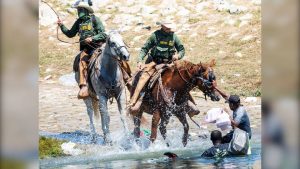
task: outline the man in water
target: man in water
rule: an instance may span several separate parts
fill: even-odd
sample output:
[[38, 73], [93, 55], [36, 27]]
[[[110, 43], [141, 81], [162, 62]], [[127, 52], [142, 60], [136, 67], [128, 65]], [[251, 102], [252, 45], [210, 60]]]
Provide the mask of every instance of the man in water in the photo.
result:
[[222, 144], [222, 133], [220, 131], [216, 130], [215, 130], [211, 132], [211, 134], [210, 138], [213, 144], [213, 147], [210, 148], [205, 151], [201, 156], [202, 157], [215, 157], [220, 158], [218, 157], [223, 157], [230, 154], [228, 151], [229, 143], [226, 143]]
[[[218, 89], [214, 83], [213, 85], [214, 87], [222, 96], [229, 104], [229, 108], [233, 111], [232, 116], [232, 118], [230, 115], [231, 124], [233, 129], [236, 128], [238, 128], [248, 133], [249, 139], [251, 139], [252, 134], [250, 124], [250, 122], [247, 111], [246, 110], [242, 104], [240, 104], [240, 100], [239, 96], [235, 95], [228, 95], [224, 92]], [[232, 130], [226, 135], [222, 138], [222, 143], [229, 143], [232, 139], [234, 131], [235, 130]], [[229, 113], [228, 110], [227, 113]]]

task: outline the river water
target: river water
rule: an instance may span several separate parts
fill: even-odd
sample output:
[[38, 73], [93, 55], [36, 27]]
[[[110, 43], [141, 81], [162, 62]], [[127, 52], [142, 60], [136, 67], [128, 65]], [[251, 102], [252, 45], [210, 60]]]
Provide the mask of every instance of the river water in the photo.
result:
[[[115, 168], [261, 168], [261, 140], [260, 134], [254, 130], [254, 135], [251, 141], [251, 155], [235, 157], [227, 157], [222, 159], [206, 158], [201, 158], [200, 155], [208, 148], [212, 145], [208, 138], [201, 138], [197, 136], [191, 136], [187, 147], [182, 147], [181, 140], [176, 131], [175, 130], [168, 133], [171, 143], [170, 147], [166, 146], [164, 141], [157, 140], [154, 144], [149, 144], [145, 139], [141, 141], [144, 147], [137, 146], [134, 141], [127, 140], [123, 137], [115, 138], [113, 146], [93, 145], [81, 146], [80, 148], [86, 151], [83, 155], [47, 159], [40, 162], [40, 168], [61, 169], [89, 169], [108, 168], [106, 169]], [[172, 152], [177, 154], [180, 158], [173, 160], [163, 155], [166, 152]], [[120, 135], [123, 132], [117, 132], [116, 134]]]

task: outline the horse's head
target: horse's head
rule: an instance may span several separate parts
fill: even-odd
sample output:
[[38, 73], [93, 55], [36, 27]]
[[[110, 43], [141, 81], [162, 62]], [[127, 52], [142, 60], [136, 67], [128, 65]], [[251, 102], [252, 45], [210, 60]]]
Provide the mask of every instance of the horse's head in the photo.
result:
[[127, 47], [123, 40], [121, 35], [116, 31], [111, 31], [109, 34], [107, 41], [107, 43], [109, 46], [111, 50], [111, 53], [115, 56], [120, 57], [117, 59], [128, 61], [130, 57], [129, 50], [128, 52]]
[[205, 95], [205, 97], [208, 96], [210, 97], [212, 101], [219, 101], [220, 99], [219, 94], [213, 87], [213, 83], [216, 83], [216, 77], [215, 75], [212, 67], [215, 66], [216, 62], [213, 58], [209, 64], [203, 64], [201, 63], [197, 64], [198, 68], [198, 71], [195, 76], [196, 78], [196, 83], [199, 88]]

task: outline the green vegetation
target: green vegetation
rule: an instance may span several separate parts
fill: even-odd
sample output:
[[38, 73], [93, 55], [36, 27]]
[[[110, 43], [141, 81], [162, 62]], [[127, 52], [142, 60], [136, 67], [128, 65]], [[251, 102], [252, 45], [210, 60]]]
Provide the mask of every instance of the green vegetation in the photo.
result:
[[55, 157], [64, 156], [67, 154], [64, 154], [62, 149], [61, 148], [61, 144], [65, 142], [60, 140], [49, 138], [47, 138], [42, 136], [42, 137], [39, 138], [39, 158], [44, 159], [42, 158], [51, 157]]

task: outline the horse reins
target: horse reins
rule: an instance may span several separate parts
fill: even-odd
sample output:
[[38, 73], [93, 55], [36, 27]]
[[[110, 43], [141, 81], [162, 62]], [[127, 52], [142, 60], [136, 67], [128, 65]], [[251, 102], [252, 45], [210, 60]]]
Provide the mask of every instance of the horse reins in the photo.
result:
[[177, 70], [179, 74], [179, 75], [181, 78], [183, 80], [187, 83], [189, 87], [193, 88], [195, 85], [196, 87], [196, 85], [190, 82], [183, 77], [180, 71], [182, 70], [186, 71], [190, 79], [191, 78], [192, 80], [192, 75], [190, 73], [187, 69], [183, 69], [179, 70], [174, 61], [175, 68], [177, 69]]
[[[64, 43], [73, 44], [81, 43], [82, 42], [86, 40], [84, 40], [74, 42], [70, 42], [60, 39], [59, 36], [58, 32], [59, 30], [59, 25], [57, 25], [56, 32], [56, 36], [57, 40], [58, 40]], [[54, 12], [57, 17], [57, 19], [61, 20], [60, 19], [60, 18], [58, 14], [53, 8], [50, 4], [42, 0], [40, 1], [46, 4], [46, 5], [50, 7], [50, 9]], [[86, 44], [94, 49], [96, 49], [95, 47], [87, 43]], [[93, 43], [92, 41], [91, 43]]]

